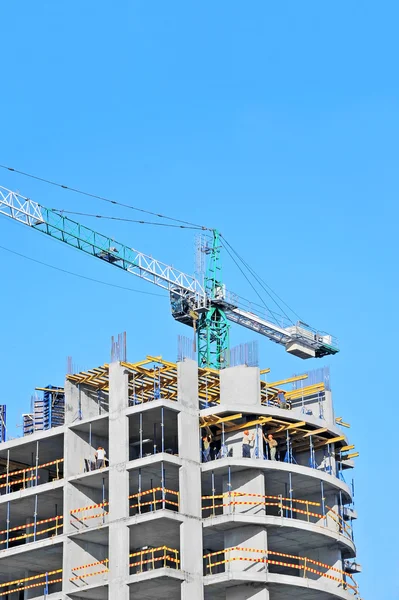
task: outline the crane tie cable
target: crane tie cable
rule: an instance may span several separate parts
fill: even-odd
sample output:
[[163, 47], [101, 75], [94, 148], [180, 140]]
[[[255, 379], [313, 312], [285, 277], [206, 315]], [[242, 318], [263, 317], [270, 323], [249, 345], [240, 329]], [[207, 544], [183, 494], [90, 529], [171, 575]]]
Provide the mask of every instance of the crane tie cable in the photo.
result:
[[174, 218], [140, 208], [102, 196], [91, 193], [50, 180], [4, 165], [0, 164], [0, 168], [40, 181], [47, 184], [62, 188], [85, 196], [107, 202], [111, 204], [120, 206], [161, 218], [173, 221], [194, 227], [203, 230], [209, 230], [209, 228], [190, 222]]
[[53, 208], [51, 210], [61, 215], [65, 214], [69, 214], [83, 216], [113, 220], [142, 224], [158, 226], [175, 228], [188, 229], [192, 229], [197, 230], [200, 228], [198, 226], [176, 225], [177, 224], [162, 223], [150, 221], [138, 220], [131, 219], [127, 218], [110, 216], [88, 213], [67, 210], [63, 209]]

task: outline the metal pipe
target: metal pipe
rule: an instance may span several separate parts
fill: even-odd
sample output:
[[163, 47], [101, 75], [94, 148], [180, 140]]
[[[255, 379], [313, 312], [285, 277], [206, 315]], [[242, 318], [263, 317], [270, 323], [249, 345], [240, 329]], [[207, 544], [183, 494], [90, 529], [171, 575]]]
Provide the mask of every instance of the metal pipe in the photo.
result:
[[164, 463], [165, 462], [161, 461], [161, 477], [162, 497], [162, 508], [165, 509], [165, 474]]
[[164, 407], [161, 407], [161, 451], [164, 452], [165, 450], [164, 430]]
[[223, 459], [225, 456], [225, 431], [224, 422], [222, 422], [222, 446], [221, 451], [222, 449], [221, 456]]
[[293, 473], [289, 472], [289, 489], [290, 507], [290, 515], [292, 519], [293, 517], [293, 497], [292, 478], [292, 474]]
[[36, 454], [35, 473], [35, 484], [37, 487], [38, 483], [38, 473], [39, 455], [39, 441], [37, 441], [36, 444]]
[[141, 513], [141, 497], [142, 485], [142, 481], [141, 468], [139, 468], [138, 473], [138, 511], [140, 515]]
[[90, 422], [89, 427], [89, 471], [91, 471], [92, 461], [92, 426]]
[[214, 472], [213, 470], [211, 474], [212, 484], [212, 512], [215, 517], [215, 481]]
[[6, 481], [6, 493], [9, 493], [9, 471], [10, 455], [10, 451], [8, 448], [7, 453], [7, 462]]
[[143, 456], [143, 426], [142, 417], [143, 417], [142, 413], [140, 413], [139, 418], [139, 429], [140, 447], [140, 458], [144, 457]]
[[286, 458], [285, 462], [287, 462], [291, 463], [291, 451], [290, 442], [290, 438], [288, 430], [287, 429], [286, 436], [286, 443], [287, 447], [286, 454]]
[[105, 479], [103, 476], [102, 481], [102, 504], [103, 514], [102, 521], [104, 525], [105, 519]]
[[8, 501], [7, 504], [7, 526], [6, 543], [6, 547], [8, 550], [9, 545], [9, 541], [10, 517], [10, 501]]
[[228, 482], [227, 484], [229, 496], [229, 512], [231, 512], [231, 489], [232, 485], [231, 482], [231, 468], [229, 464], [228, 471]]
[[324, 485], [323, 481], [320, 481], [321, 491], [321, 496], [322, 514], [324, 518], [325, 516], [325, 504], [324, 489]]
[[35, 498], [34, 517], [34, 530], [33, 541], [36, 541], [37, 520], [38, 501], [38, 496], [36, 493]]

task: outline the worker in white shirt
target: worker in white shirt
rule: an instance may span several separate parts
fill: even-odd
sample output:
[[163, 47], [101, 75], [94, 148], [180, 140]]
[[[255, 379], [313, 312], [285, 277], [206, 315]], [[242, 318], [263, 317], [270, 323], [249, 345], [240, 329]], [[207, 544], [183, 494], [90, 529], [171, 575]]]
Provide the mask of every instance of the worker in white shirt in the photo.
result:
[[255, 437], [253, 432], [250, 434], [249, 430], [244, 430], [242, 441], [242, 457], [245, 458], [250, 458], [251, 456], [251, 447], [253, 446]]
[[100, 445], [95, 453], [96, 465], [96, 469], [103, 468], [107, 465], [105, 463], [109, 461], [106, 457], [106, 453], [105, 449], [101, 446]]

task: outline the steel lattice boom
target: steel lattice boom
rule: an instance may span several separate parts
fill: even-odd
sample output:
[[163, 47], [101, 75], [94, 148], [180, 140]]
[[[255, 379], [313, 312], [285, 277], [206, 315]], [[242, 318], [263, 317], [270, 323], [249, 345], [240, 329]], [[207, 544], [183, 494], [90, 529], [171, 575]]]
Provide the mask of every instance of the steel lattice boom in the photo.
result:
[[126, 271], [169, 291], [171, 300], [172, 314], [175, 319], [195, 328], [198, 338], [198, 365], [219, 368], [228, 365], [229, 327], [228, 320], [267, 337], [273, 341], [284, 346], [288, 352], [302, 358], [320, 357], [338, 352], [336, 341], [328, 334], [319, 332], [300, 322], [296, 324], [282, 324], [270, 313], [265, 316], [260, 315], [240, 305], [236, 298], [225, 291], [221, 274], [219, 232], [213, 230], [213, 243], [208, 250], [208, 270], [204, 286], [194, 277], [172, 267], [74, 221], [51, 209], [46, 208], [27, 198], [0, 186], [0, 213], [106, 262]]

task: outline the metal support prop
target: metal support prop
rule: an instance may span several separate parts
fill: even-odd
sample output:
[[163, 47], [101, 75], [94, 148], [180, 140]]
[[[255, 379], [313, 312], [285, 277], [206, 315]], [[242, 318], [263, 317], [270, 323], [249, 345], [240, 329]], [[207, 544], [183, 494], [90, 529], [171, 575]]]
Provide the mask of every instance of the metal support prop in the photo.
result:
[[140, 458], [144, 457], [143, 456], [143, 417], [142, 413], [140, 413], [139, 418], [139, 431], [140, 445], [140, 449], [139, 454], [140, 452]]
[[313, 443], [311, 434], [309, 437], [310, 456], [310, 461], [309, 459], [310, 467], [312, 468], [316, 468], [315, 452]]
[[344, 530], [343, 524], [344, 520], [343, 511], [343, 503], [342, 490], [340, 490], [339, 493], [339, 510], [340, 520], [341, 518], [339, 525], [340, 529]]
[[92, 426], [90, 422], [89, 424], [89, 471], [93, 470], [92, 469]]
[[38, 504], [38, 496], [36, 493], [35, 497], [34, 512], [34, 524], [33, 539], [34, 543], [36, 541], [37, 523]]
[[165, 431], [164, 424], [164, 407], [161, 407], [161, 448], [162, 454], [165, 450], [165, 446], [164, 431]]
[[161, 477], [162, 497], [162, 508], [165, 509], [165, 499], [166, 501], [165, 492], [165, 474], [164, 463], [165, 462], [161, 461]]
[[258, 458], [259, 458], [259, 435], [258, 424], [256, 424], [256, 440], [255, 453], [255, 457]]
[[285, 462], [291, 463], [292, 462], [290, 437], [289, 434], [288, 430], [287, 429], [286, 436], [286, 447], [287, 445], [286, 453], [284, 461]]
[[225, 443], [225, 425], [223, 421], [222, 424], [222, 428], [221, 447], [221, 458], [224, 458], [227, 454]]
[[6, 543], [6, 547], [8, 550], [9, 546], [9, 536], [10, 530], [10, 501], [8, 501], [7, 504], [7, 526]]
[[104, 524], [105, 520], [105, 479], [103, 476], [102, 481], [102, 506], [103, 512], [102, 521]]
[[153, 430], [153, 454], [155, 454], [157, 453], [156, 436], [156, 424], [154, 421]]
[[37, 441], [36, 444], [36, 453], [35, 472], [35, 486], [39, 485], [38, 484], [38, 474], [39, 456], [39, 441]]
[[48, 576], [48, 572], [46, 572], [45, 577], [45, 582], [44, 593], [45, 599], [48, 595], [49, 591], [49, 586], [48, 588], [49, 583]]
[[[212, 513], [214, 517], [215, 515], [215, 479], [214, 472], [213, 470], [211, 474], [212, 486]], [[223, 503], [223, 498], [222, 501]]]
[[58, 506], [56, 502], [55, 507], [55, 534], [57, 537], [58, 533]]
[[142, 479], [141, 468], [139, 468], [138, 473], [138, 511], [140, 515], [141, 513], [141, 499], [142, 483]]
[[6, 479], [6, 493], [8, 493], [10, 492], [9, 479], [9, 471], [10, 455], [10, 451], [8, 448], [7, 452], [7, 456]]
[[290, 517], [293, 518], [293, 497], [292, 478], [292, 474], [293, 473], [289, 472], [289, 489], [290, 507]]
[[331, 454], [331, 448], [330, 444], [327, 444], [328, 462], [328, 471], [330, 475], [332, 475], [332, 471]]
[[81, 386], [79, 382], [78, 387], [78, 419], [81, 420], [82, 420], [83, 416], [82, 411], [81, 390]]
[[322, 514], [324, 518], [326, 517], [325, 506], [324, 486], [324, 485], [323, 481], [320, 481], [321, 493], [321, 500]]
[[232, 486], [231, 481], [231, 468], [229, 464], [228, 471], [228, 483], [227, 483], [229, 498], [229, 512], [231, 512], [231, 491]]

